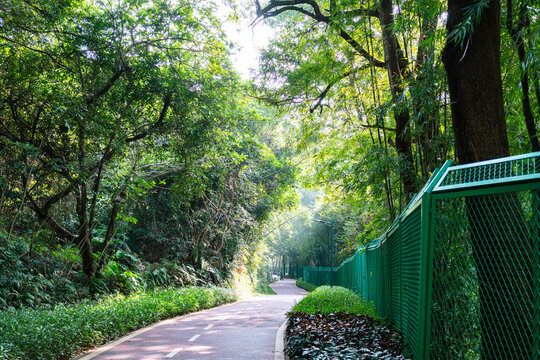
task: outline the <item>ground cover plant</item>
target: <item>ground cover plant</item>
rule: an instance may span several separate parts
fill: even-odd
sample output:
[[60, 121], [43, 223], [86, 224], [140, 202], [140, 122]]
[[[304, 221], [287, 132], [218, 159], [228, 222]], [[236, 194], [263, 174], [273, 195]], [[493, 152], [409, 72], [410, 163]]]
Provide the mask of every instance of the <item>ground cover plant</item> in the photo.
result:
[[142, 327], [160, 320], [211, 307], [236, 300], [236, 295], [231, 289], [212, 287], [191, 287], [179, 289], [157, 290], [137, 293], [127, 296], [122, 295], [112, 296], [100, 301], [86, 301], [75, 305], [59, 306], [54, 309], [14, 309], [0, 312], [0, 359], [69, 359], [74, 355], [94, 346], [102, 344]]
[[255, 294], [262, 295], [276, 295], [276, 293], [269, 285], [269, 284], [263, 282], [259, 282], [261, 283], [258, 283], [254, 290]]
[[286, 335], [286, 352], [290, 359], [372, 359], [399, 360], [406, 358], [402, 355], [403, 347], [403, 341], [400, 333], [385, 325], [383, 321], [376, 316], [373, 305], [367, 303], [361, 298], [350, 290], [340, 287], [321, 286], [301, 300], [288, 315], [288, 323]]

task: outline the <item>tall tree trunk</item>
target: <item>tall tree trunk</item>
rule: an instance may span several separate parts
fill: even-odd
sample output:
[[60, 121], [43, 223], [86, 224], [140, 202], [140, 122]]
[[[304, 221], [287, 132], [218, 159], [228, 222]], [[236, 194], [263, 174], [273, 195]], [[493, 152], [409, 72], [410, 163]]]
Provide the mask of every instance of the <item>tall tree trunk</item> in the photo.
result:
[[85, 138], [86, 124], [83, 119], [79, 125], [78, 132], [78, 151], [79, 173], [82, 178], [78, 187], [77, 200], [78, 229], [77, 234], [77, 244], [81, 254], [82, 260], [83, 272], [89, 280], [94, 274], [94, 263], [91, 234], [89, 227], [87, 212], [88, 198], [88, 194], [86, 180], [84, 177], [86, 176], [86, 168], [85, 163], [86, 157]]
[[417, 191], [416, 180], [413, 164], [413, 159], [411, 141], [409, 126], [410, 116], [408, 109], [399, 104], [399, 99], [404, 93], [402, 82], [404, 74], [407, 72], [407, 60], [404, 56], [392, 28], [394, 22], [393, 15], [393, 7], [392, 0], [382, 0], [380, 5], [379, 20], [381, 25], [385, 56], [385, 60], [388, 72], [388, 77], [393, 100], [396, 104], [394, 114], [396, 125], [396, 137], [395, 144], [398, 154], [402, 156], [405, 162], [400, 170], [400, 175], [402, 180], [405, 197], [407, 201], [412, 198]]
[[87, 213], [87, 192], [86, 185], [84, 182], [79, 186], [79, 190], [77, 196], [77, 205], [78, 225], [77, 242], [82, 259], [83, 271], [87, 278], [91, 278], [94, 274], [94, 261], [91, 240], [89, 232]]
[[529, 86], [528, 72], [525, 65], [526, 59], [525, 41], [523, 37], [523, 32], [526, 26], [529, 22], [526, 5], [523, 1], [519, 10], [519, 12], [517, 24], [514, 27], [513, 10], [513, 5], [512, 0], [507, 0], [507, 14], [506, 27], [516, 47], [520, 65], [520, 81], [522, 98], [521, 99], [525, 123], [531, 146], [531, 151], [540, 151], [540, 144], [536, 127], [534, 116], [532, 112], [530, 103]]
[[[529, 359], [531, 342], [530, 321], [531, 308], [530, 303], [531, 274], [530, 261], [532, 256], [519, 200], [515, 194], [478, 196], [467, 199], [467, 210], [470, 227], [473, 255], [475, 261], [479, 288], [480, 323], [482, 344], [481, 349], [481, 359]], [[504, 113], [500, 59], [500, 4], [498, 0], [490, 0], [474, 27], [474, 31], [468, 34], [463, 48], [448, 39], [443, 52], [443, 60], [447, 74], [457, 155], [462, 164], [508, 156], [509, 150]], [[449, 35], [465, 18], [464, 9], [479, 4], [474, 0], [448, 0], [448, 13], [447, 28]]]
[[433, 143], [434, 138], [439, 134], [438, 113], [430, 112], [422, 109], [427, 101], [436, 101], [436, 94], [429, 94], [427, 100], [423, 88], [430, 85], [425, 75], [436, 71], [433, 61], [429, 61], [435, 55], [435, 48], [434, 44], [427, 45], [423, 42], [436, 31], [437, 25], [437, 17], [431, 15], [426, 11], [420, 14], [421, 18], [420, 35], [418, 40], [419, 44], [416, 60], [415, 69], [416, 78], [412, 86], [422, 89], [423, 97], [417, 96], [413, 97], [413, 107], [414, 111], [413, 115], [416, 119], [415, 123], [418, 134], [418, 147], [417, 151], [420, 156], [419, 162], [422, 177], [426, 182], [436, 166], [438, 157], [438, 149], [434, 148]]
[[103, 270], [107, 258], [106, 253], [115, 232], [116, 219], [121, 207], [121, 205], [126, 196], [126, 190], [127, 186], [123, 186], [120, 191], [120, 192], [112, 201], [112, 207], [109, 215], [108, 224], [104, 238], [103, 242], [103, 246], [101, 250], [101, 255], [99, 259], [98, 264], [96, 268], [96, 276], [100, 275], [99, 273]]

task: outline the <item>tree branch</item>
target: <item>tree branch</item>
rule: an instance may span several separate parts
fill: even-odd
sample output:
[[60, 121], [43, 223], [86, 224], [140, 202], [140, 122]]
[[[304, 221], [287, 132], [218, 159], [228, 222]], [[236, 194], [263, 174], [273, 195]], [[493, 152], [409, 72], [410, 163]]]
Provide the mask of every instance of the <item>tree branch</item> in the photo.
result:
[[172, 100], [172, 96], [168, 93], [165, 97], [163, 106], [159, 117], [157, 121], [150, 127], [144, 131], [136, 135], [127, 138], [125, 142], [129, 143], [142, 139], [161, 126], [169, 108], [171, 104]]
[[77, 183], [70, 183], [70, 185], [63, 190], [52, 196], [47, 200], [42, 208], [43, 211], [47, 213], [53, 205], [70, 194], [73, 190], [76, 184]]
[[[371, 65], [381, 68], [386, 68], [386, 63], [374, 57], [367, 51], [343, 28], [331, 20], [330, 16], [325, 16], [321, 11], [319, 6], [314, 0], [299, 0], [277, 1], [271, 0], [269, 4], [263, 8], [261, 8], [259, 1], [255, 0], [255, 3], [257, 11], [257, 18], [267, 18], [274, 17], [286, 11], [293, 11], [301, 13], [321, 23], [329, 25], [334, 25], [338, 31], [339, 36], [349, 44], [359, 55], [368, 60]], [[357, 9], [343, 13], [347, 15], [359, 15], [378, 16], [378, 11], [372, 10]], [[314, 12], [309, 11], [297, 5], [310, 5]]]
[[[280, 7], [284, 7], [289, 9], [303, 13], [308, 16], [309, 16], [318, 21], [327, 23], [329, 21], [329, 17], [323, 15], [318, 4], [313, 0], [289, 0], [281, 1], [277, 0], [275, 1], [271, 0], [269, 4], [265, 8], [260, 9], [260, 5], [257, 0], [256, 5], [258, 5], [257, 14], [258, 17], [270, 17], [278, 14], [270, 15], [271, 13], [280, 10], [273, 10]], [[310, 12], [298, 6], [299, 5], [306, 5], [311, 6], [314, 12]]]
[[369, 128], [382, 129], [386, 131], [394, 132], [396, 131], [395, 128], [388, 127], [376, 125], [366, 124], [360, 124], [358, 125], [364, 128]]
[[27, 196], [31, 208], [38, 216], [42, 220], [48, 223], [54, 231], [56, 235], [67, 242], [71, 242], [75, 241], [75, 236], [66, 229], [60, 225], [57, 221], [48, 214], [48, 210], [46, 211], [40, 207], [29, 193]]
[[322, 102], [332, 87], [343, 79], [360, 71], [366, 69], [366, 68], [371, 65], [364, 65], [364, 66], [348, 71], [340, 75], [329, 83], [323, 91], [316, 97], [317, 102], [314, 106], [309, 109], [310, 113], [313, 113], [318, 107], [322, 107]]
[[386, 69], [386, 62], [379, 60], [373, 56], [367, 51], [342, 28], [339, 28], [339, 35], [348, 43], [353, 47], [358, 54], [368, 60], [371, 65], [381, 68]]
[[108, 92], [109, 90], [114, 84], [122, 75], [125, 72], [129, 70], [129, 68], [127, 67], [122, 66], [119, 70], [117, 70], [104, 86], [95, 94], [91, 94], [87, 99], [87, 105], [91, 104], [100, 97]]
[[366, 16], [374, 17], [378, 18], [379, 16], [379, 11], [374, 9], [353, 9], [355, 10], [351, 10], [343, 12], [341, 17], [347, 17]]
[[121, 205], [126, 196], [126, 185], [121, 190], [119, 195], [114, 198], [112, 202], [113, 205], [110, 212], [106, 232], [103, 243], [103, 249], [96, 268], [96, 274], [98, 274], [102, 271], [105, 264], [106, 257], [105, 253], [112, 239], [115, 232], [115, 226], [118, 213]]

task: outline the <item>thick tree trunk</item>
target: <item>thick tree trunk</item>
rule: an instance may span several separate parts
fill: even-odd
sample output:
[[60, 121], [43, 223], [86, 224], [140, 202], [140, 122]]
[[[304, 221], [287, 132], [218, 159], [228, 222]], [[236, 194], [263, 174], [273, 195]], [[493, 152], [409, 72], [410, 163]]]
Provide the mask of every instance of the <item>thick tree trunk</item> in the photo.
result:
[[[451, 103], [452, 118], [456, 144], [457, 156], [461, 164], [508, 156], [509, 151], [504, 112], [500, 59], [500, 3], [496, 0], [491, 0], [489, 6], [485, 8], [480, 21], [467, 41], [463, 49], [453, 42], [447, 42], [443, 52], [443, 60], [447, 74]], [[449, 34], [463, 19], [463, 9], [474, 4], [475, 0], [448, 0], [448, 16], [447, 29]]]
[[[516, 194], [503, 195], [478, 196], [467, 199], [467, 208], [473, 252], [479, 286], [480, 323], [482, 344], [481, 349], [481, 359], [529, 359], [531, 342], [530, 324], [531, 250], [520, 203]], [[504, 113], [500, 60], [500, 4], [498, 0], [491, 0], [484, 9], [478, 22], [461, 47], [448, 39], [443, 52], [443, 60], [447, 74], [457, 155], [462, 164], [508, 156], [509, 150]], [[477, 5], [476, 0], [448, 0], [448, 17], [447, 28], [449, 35], [464, 19], [464, 8]]]

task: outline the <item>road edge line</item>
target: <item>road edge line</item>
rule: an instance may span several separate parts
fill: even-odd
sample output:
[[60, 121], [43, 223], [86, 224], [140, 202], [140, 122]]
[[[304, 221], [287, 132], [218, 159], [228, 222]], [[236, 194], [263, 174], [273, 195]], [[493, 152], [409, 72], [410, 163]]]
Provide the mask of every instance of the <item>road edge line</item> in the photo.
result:
[[287, 320], [282, 323], [282, 324], [278, 329], [276, 335], [274, 356], [274, 360], [283, 360], [285, 359], [284, 348], [284, 344], [285, 338], [284, 340], [285, 331], [287, 324]]
[[241, 300], [198, 311], [192, 312], [182, 315], [160, 321], [134, 331], [128, 334], [123, 336], [118, 339], [89, 350], [82, 354], [72, 359], [76, 360], [89, 360], [116, 346], [121, 344], [126, 341], [127, 341], [136, 336], [153, 329], [157, 327], [180, 319], [210, 311], [222, 307], [226, 307], [240, 302], [246, 299]]

